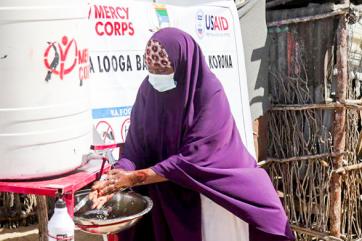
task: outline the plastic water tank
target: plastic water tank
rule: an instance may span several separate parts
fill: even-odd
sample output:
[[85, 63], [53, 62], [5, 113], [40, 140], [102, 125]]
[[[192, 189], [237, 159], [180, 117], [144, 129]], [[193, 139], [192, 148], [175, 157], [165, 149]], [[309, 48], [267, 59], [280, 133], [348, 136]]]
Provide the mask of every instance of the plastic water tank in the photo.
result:
[[88, 12], [87, 0], [0, 0], [0, 128], [0, 179], [23, 179], [43, 177], [64, 173], [76, 168], [81, 164], [82, 156], [88, 153], [91, 142], [91, 118], [89, 100], [89, 67], [87, 22]]

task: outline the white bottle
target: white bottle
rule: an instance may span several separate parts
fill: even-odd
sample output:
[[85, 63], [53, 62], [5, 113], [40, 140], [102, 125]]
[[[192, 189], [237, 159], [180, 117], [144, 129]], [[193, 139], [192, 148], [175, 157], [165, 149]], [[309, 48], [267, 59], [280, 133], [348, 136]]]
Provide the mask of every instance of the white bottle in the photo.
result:
[[68, 213], [65, 202], [61, 199], [58, 199], [55, 205], [54, 213], [48, 223], [48, 241], [74, 241], [74, 233], [75, 225], [73, 221], [73, 220]]

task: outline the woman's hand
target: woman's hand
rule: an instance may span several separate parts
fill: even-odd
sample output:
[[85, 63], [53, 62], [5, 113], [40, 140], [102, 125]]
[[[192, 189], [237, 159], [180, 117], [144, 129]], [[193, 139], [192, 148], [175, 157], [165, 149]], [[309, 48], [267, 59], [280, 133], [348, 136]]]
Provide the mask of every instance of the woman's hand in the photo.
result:
[[115, 192], [117, 192], [133, 186], [162, 182], [168, 180], [164, 177], [160, 176], [155, 173], [152, 169], [148, 168], [149, 169], [145, 169], [133, 171], [127, 171], [120, 169], [114, 169], [109, 172], [105, 180], [99, 181], [94, 184], [92, 188], [92, 191], [89, 195], [89, 199], [93, 201], [93, 205], [92, 208], [99, 208], [110, 199], [111, 199]]
[[97, 181], [92, 187], [92, 191], [89, 195], [89, 199], [93, 201], [93, 205], [92, 208], [99, 208], [103, 206], [109, 199], [111, 199], [114, 193], [124, 189], [132, 186], [132, 172], [125, 171], [120, 169], [112, 169], [107, 175], [105, 180]]
[[114, 193], [129, 187], [133, 186], [132, 179], [132, 175], [133, 171], [127, 171], [119, 169], [112, 169], [107, 175], [105, 180], [96, 182], [93, 186], [92, 188], [93, 190], [97, 190], [99, 195], [102, 196]]
[[98, 209], [102, 207], [106, 202], [112, 198], [114, 194], [111, 194], [103, 196], [99, 196], [98, 192], [96, 189], [95, 191], [91, 191], [89, 194], [89, 198], [93, 203], [91, 208], [94, 209], [94, 208]]

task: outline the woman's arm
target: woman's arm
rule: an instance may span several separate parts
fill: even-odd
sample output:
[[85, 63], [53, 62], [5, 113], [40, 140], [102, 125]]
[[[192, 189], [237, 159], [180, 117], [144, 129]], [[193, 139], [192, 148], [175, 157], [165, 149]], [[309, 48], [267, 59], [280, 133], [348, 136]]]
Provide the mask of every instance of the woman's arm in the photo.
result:
[[147, 169], [138, 170], [134, 171], [131, 180], [133, 177], [133, 186], [150, 184], [162, 182], [167, 181], [168, 179], [154, 172], [151, 168], [147, 168]]
[[119, 169], [114, 169], [109, 172], [107, 176], [107, 180], [106, 180], [101, 183], [93, 185], [93, 189], [98, 190], [100, 195], [104, 195], [116, 192], [123, 189], [135, 186], [156, 183], [166, 181], [168, 180], [164, 177], [155, 173], [151, 168], [146, 168], [148, 169], [144, 169], [132, 171], [126, 171]]
[[163, 182], [168, 180], [164, 177], [155, 173], [150, 167], [146, 169], [131, 171], [127, 171], [119, 169], [114, 169], [110, 171], [107, 175], [106, 179], [101, 181], [96, 182], [92, 187], [92, 191], [88, 197], [93, 201], [93, 208], [100, 208], [107, 201], [112, 197], [114, 193], [119, 191], [130, 187], [149, 184]]

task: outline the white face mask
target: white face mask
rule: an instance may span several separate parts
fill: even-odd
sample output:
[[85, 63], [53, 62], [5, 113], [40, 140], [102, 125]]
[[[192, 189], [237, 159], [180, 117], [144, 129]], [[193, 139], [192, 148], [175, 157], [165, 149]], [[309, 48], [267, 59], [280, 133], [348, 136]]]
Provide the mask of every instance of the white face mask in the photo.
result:
[[154, 89], [159, 90], [157, 91], [162, 92], [170, 90], [176, 87], [176, 82], [174, 79], [174, 73], [166, 75], [156, 74], [149, 73], [148, 82], [152, 85]]

